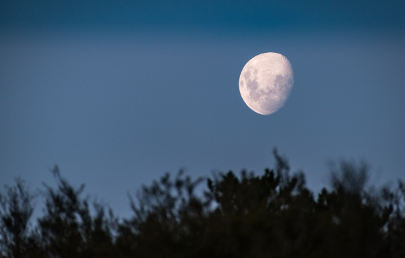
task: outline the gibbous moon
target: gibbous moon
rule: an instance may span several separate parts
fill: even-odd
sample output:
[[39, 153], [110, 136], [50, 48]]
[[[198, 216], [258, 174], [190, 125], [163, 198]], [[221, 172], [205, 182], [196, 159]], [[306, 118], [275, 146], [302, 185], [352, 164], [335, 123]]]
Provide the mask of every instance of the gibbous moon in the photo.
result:
[[239, 80], [239, 88], [242, 98], [249, 108], [258, 113], [264, 115], [268, 115], [274, 113], [282, 107], [286, 101], [289, 95], [293, 85], [293, 73], [291, 64], [286, 57], [278, 53], [268, 52], [256, 56], [247, 62], [242, 71]]

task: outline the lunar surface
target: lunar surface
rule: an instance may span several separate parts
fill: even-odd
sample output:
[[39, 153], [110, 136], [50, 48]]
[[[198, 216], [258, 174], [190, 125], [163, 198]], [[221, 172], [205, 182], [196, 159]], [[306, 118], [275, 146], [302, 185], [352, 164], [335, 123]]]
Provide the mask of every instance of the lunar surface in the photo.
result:
[[293, 85], [293, 73], [291, 64], [286, 57], [278, 53], [268, 52], [256, 56], [247, 62], [242, 71], [239, 80], [239, 88], [242, 98], [249, 108], [258, 113], [264, 115], [268, 115], [274, 113], [282, 107], [286, 101], [289, 95]]

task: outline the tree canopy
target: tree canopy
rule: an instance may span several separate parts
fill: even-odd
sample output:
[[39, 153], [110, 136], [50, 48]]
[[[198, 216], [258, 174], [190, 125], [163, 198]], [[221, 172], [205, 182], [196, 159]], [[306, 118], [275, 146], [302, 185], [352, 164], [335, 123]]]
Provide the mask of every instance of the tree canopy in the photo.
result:
[[[363, 163], [341, 161], [331, 169], [330, 186], [315, 194], [307, 187], [304, 172], [291, 173], [289, 163], [274, 150], [275, 168], [265, 170], [261, 175], [244, 171], [237, 175], [231, 171], [224, 173], [217, 173], [205, 178], [192, 179], [181, 171], [173, 177], [168, 173], [148, 186], [144, 186], [129, 201], [134, 214], [128, 218], [118, 219], [108, 207], [83, 196], [84, 185], [75, 188], [61, 175], [57, 166], [53, 170], [57, 184], [55, 188], [45, 185], [40, 194], [33, 194], [22, 179], [16, 179], [15, 186], [6, 186], [0, 196], [0, 257], [14, 258], [21, 257], [47, 257], [51, 258], [82, 257], [225, 257], [350, 257], [405, 257], [405, 183], [399, 179], [395, 186], [374, 187], [368, 185], [368, 166]], [[44, 200], [45, 206], [43, 214], [31, 222], [34, 209], [33, 201], [38, 198]]]

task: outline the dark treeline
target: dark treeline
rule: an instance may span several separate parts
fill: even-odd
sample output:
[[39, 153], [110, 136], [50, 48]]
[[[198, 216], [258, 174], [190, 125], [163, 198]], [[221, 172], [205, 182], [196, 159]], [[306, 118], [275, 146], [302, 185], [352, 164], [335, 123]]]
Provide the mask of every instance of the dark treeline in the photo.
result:
[[[83, 186], [74, 187], [60, 174], [57, 167], [53, 170], [57, 183], [56, 188], [45, 185], [40, 194], [33, 194], [21, 179], [17, 179], [14, 186], [6, 186], [0, 195], [0, 257], [81, 257], [85, 258], [120, 257], [281, 257], [346, 257], [392, 257], [405, 258], [405, 184], [401, 181], [389, 187], [372, 187], [367, 185], [367, 164], [341, 161], [330, 173], [331, 185], [316, 195], [307, 188], [303, 172], [290, 174], [288, 162], [274, 151], [276, 163], [274, 169], [266, 169], [263, 175], [243, 172], [238, 176], [231, 172], [215, 174], [208, 178], [194, 180], [180, 172], [174, 178], [167, 174], [149, 186], [144, 186], [135, 197], [130, 197], [130, 204], [134, 214], [130, 218], [118, 219], [108, 207], [83, 196]], [[44, 211], [36, 221], [31, 221], [36, 199], [45, 200]], [[203, 186], [203, 190], [196, 191], [197, 186]]]

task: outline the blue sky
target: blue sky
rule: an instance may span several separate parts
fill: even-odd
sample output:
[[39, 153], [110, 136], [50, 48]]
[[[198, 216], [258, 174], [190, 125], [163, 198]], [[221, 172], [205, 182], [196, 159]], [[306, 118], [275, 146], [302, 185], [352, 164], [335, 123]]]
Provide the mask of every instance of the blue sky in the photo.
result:
[[[129, 214], [127, 192], [134, 193], [140, 186], [160, 177], [166, 171], [176, 173], [181, 167], [194, 176], [209, 176], [213, 170], [222, 171], [247, 169], [259, 172], [273, 165], [271, 152], [274, 146], [290, 160], [293, 171], [304, 170], [310, 186], [314, 191], [327, 184], [327, 161], [344, 158], [369, 161], [372, 166], [372, 180], [377, 183], [391, 181], [404, 176], [405, 158], [405, 16], [405, 1], [242, 1], [57, 1], [2, 1], [0, 14], [0, 183], [12, 185], [14, 177], [21, 176], [34, 188], [53, 181], [49, 168], [58, 163], [63, 175], [75, 184], [86, 183], [87, 191], [108, 203], [119, 215]], [[238, 81], [241, 70], [249, 59], [263, 52], [278, 52], [289, 58], [294, 70], [294, 86], [286, 105], [272, 116], [262, 116], [247, 108], [239, 94]]]

